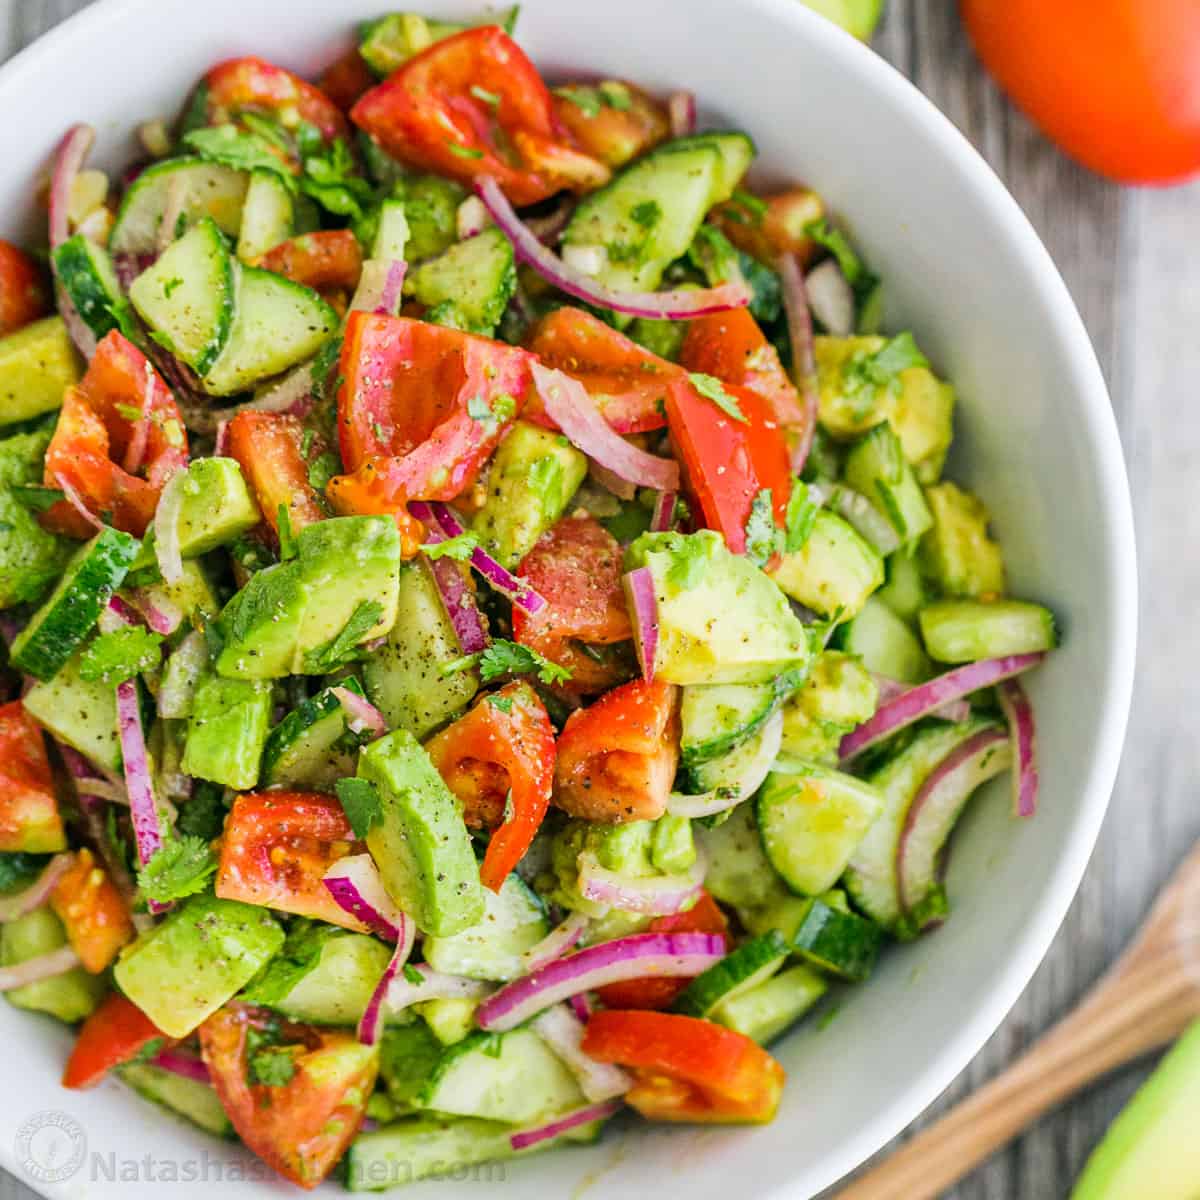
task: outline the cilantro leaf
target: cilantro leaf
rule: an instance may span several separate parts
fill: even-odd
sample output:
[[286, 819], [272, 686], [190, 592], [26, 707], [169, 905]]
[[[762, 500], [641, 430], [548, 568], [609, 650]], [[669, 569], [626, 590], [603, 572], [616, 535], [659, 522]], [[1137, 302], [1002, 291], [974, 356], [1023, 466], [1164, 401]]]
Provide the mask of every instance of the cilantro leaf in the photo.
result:
[[247, 1057], [248, 1075], [251, 1083], [273, 1087], [285, 1086], [293, 1079], [296, 1069], [292, 1054], [286, 1047], [271, 1047], [259, 1051]]
[[602, 100], [607, 106], [619, 111], [626, 111], [631, 108], [632, 100], [628, 85], [616, 80], [604, 80], [598, 86], [598, 91]]
[[309, 463], [307, 469], [307, 475], [310, 486], [319, 493], [323, 493], [332, 478], [341, 473], [341, 464], [337, 455], [332, 451], [326, 451], [318, 456]]
[[818, 507], [809, 494], [808, 485], [795, 478], [787, 506], [785, 522], [784, 550], [788, 553], [795, 553], [802, 549], [811, 534], [817, 515]]
[[465, 530], [464, 532], [439, 543], [424, 543], [420, 548], [427, 557], [433, 560], [448, 557], [460, 562], [468, 560], [479, 545], [479, 538], [473, 531]]
[[192, 835], [170, 835], [162, 847], [138, 873], [138, 885], [145, 898], [164, 904], [191, 896], [204, 890], [217, 869], [217, 860], [206, 840]]
[[499, 108], [501, 97], [496, 93], [483, 88], [477, 84], [474, 84], [469, 88], [470, 94], [493, 109]]
[[517, 408], [516, 400], [507, 393], [500, 393], [490, 402], [481, 394], [477, 394], [468, 399], [467, 406], [468, 416], [474, 420], [486, 424], [491, 432], [512, 418]]
[[343, 931], [336, 927], [304, 918], [298, 918], [293, 923], [281, 950], [251, 981], [241, 993], [240, 998], [248, 1003], [274, 1006], [284, 999], [300, 981], [318, 965], [326, 943]]
[[712, 376], [698, 372], [691, 372], [688, 377], [698, 393], [711, 401], [731, 418], [741, 423], [748, 423], [748, 419], [741, 410], [736, 399], [727, 392], [721, 381]]
[[179, 833], [197, 836], [210, 841], [221, 833], [227, 812], [221, 786], [205, 780], [196, 780], [192, 796], [180, 806], [176, 826]]
[[502, 696], [498, 694], [492, 694], [487, 697], [487, 703], [501, 712], [506, 714], [510, 713], [513, 705], [513, 698], [510, 696]]
[[140, 626], [129, 626], [97, 637], [83, 654], [79, 666], [80, 677], [88, 682], [102, 681], [112, 683], [121, 683], [160, 664], [163, 636]]
[[663, 215], [661, 205], [656, 201], [651, 199], [639, 203], [630, 210], [630, 216], [633, 221], [644, 229], [651, 229], [659, 223]]
[[411, 963], [406, 963], [401, 970], [407, 982], [416, 986], [425, 982], [425, 976]]
[[568, 681], [572, 676], [571, 670], [549, 660], [526, 646], [504, 639], [495, 639], [486, 650], [457, 659], [443, 667], [443, 673], [449, 674], [468, 669], [477, 665], [480, 671], [481, 680], [486, 683], [507, 674], [517, 675], [535, 673], [540, 682], [548, 685]]
[[375, 785], [368, 780], [356, 778], [344, 778], [336, 781], [335, 791], [357, 838], [365, 838], [369, 832], [382, 818], [381, 798]]
[[753, 501], [745, 527], [745, 552], [747, 557], [761, 567], [765, 566], [775, 554], [780, 542], [779, 531], [775, 521], [773, 495], [770, 489], [764, 488], [758, 492]]
[[342, 629], [334, 638], [306, 654], [303, 659], [307, 673], [327, 673], [347, 660], [367, 633], [378, 623], [384, 612], [382, 605], [376, 601], [362, 601], [354, 610]]
[[544, 512], [560, 511], [565, 507], [567, 498], [562, 495], [565, 478], [563, 463], [556, 456], [546, 455], [537, 459], [530, 465], [526, 474], [526, 484], [530, 492], [538, 498]]
[[50, 856], [36, 855], [25, 852], [7, 852], [0, 855], [0, 895], [22, 889], [32, 883], [42, 871]]
[[183, 144], [203, 159], [236, 169], [250, 171], [257, 169], [267, 170], [280, 177], [289, 191], [295, 191], [296, 178], [288, 168], [288, 163], [280, 155], [277, 147], [258, 133], [239, 128], [231, 123], [219, 125], [192, 130], [183, 136]]
[[689, 535], [680, 535], [672, 545], [672, 562], [667, 574], [667, 582], [682, 590], [687, 590], [699, 583], [703, 576], [705, 567], [710, 562], [712, 544], [708, 539]]
[[481, 149], [464, 145], [460, 143], [448, 141], [445, 144], [450, 153], [458, 157], [466, 159], [482, 159], [484, 156]]
[[734, 190], [732, 197], [733, 202], [754, 216], [756, 223], [760, 223], [770, 210], [766, 201], [744, 189], [739, 188]]
[[583, 114], [586, 118], [593, 119], [600, 114], [602, 106], [601, 98], [595, 89], [581, 86], [562, 86], [554, 89], [554, 94], [574, 104]]
[[877, 281], [865, 266], [843, 233], [832, 226], [826, 218], [822, 217], [807, 224], [804, 228], [804, 233], [833, 256], [847, 282], [857, 291], [868, 276], [872, 285]]
[[318, 146], [310, 153], [303, 153], [303, 172], [299, 184], [300, 190], [331, 213], [358, 219], [362, 217], [365, 206], [370, 203], [372, 192], [370, 185], [359, 175], [354, 158], [344, 140], [337, 138], [327, 147], [320, 146], [318, 134]]
[[904, 370], [915, 367], [929, 367], [929, 361], [918, 348], [911, 332], [905, 331], [888, 341], [878, 350], [872, 353], [857, 352], [844, 362], [842, 373], [842, 387], [848, 397], [867, 396], [882, 388], [896, 395], [900, 387], [899, 376]]

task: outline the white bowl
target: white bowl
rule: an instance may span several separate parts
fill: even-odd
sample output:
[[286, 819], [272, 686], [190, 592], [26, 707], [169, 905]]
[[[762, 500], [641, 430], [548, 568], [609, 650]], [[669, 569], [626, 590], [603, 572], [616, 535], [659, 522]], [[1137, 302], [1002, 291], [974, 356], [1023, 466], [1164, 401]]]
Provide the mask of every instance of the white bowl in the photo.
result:
[[[1079, 883], [1105, 812], [1124, 734], [1134, 663], [1136, 585], [1133, 533], [1126, 477], [1106, 389], [1080, 318], [1055, 267], [1016, 204], [966, 141], [916, 90], [874, 54], [791, 0], [524, 0], [517, 33], [542, 70], [614, 74], [664, 90], [687, 86], [699, 95], [703, 123], [747, 129], [758, 141], [762, 176], [810, 182], [826, 196], [886, 283], [889, 329], [908, 328], [962, 395], [951, 473], [982, 493], [996, 517], [1016, 594], [1049, 602], [1062, 617], [1065, 645], [1029, 683], [1039, 720], [1044, 802], [1036, 821], [1013, 822], [1001, 785], [977, 801], [958, 842], [948, 883], [955, 911], [945, 928], [912, 947], [890, 952], [870, 983], [846, 995], [837, 1019], [824, 1030], [805, 1024], [776, 1048], [790, 1077], [777, 1121], [760, 1129], [637, 1129], [594, 1147], [535, 1156], [471, 1178], [491, 1180], [492, 1196], [566, 1197], [585, 1184], [591, 1200], [644, 1197], [660, 1182], [694, 1200], [813, 1195], [858, 1165], [921, 1112], [971, 1059], [1009, 1011], [1049, 946]], [[406, 0], [101, 0], [0, 70], [0, 207], [6, 236], [43, 230], [33, 206], [34, 177], [65, 127], [83, 118], [100, 130], [100, 160], [114, 166], [132, 155], [131, 130], [144, 118], [175, 113], [191, 81], [221, 57], [254, 52], [301, 71], [316, 71], [350, 40], [352, 24]], [[102, 1163], [91, 1160], [66, 1183], [40, 1185], [47, 1194], [121, 1198], [167, 1192], [141, 1165], [135, 1179], [106, 1180], [109, 1154], [132, 1164], [148, 1153], [182, 1179], [238, 1153], [183, 1126], [110, 1083], [86, 1094], [61, 1091], [57, 1081], [72, 1036], [61, 1025], [0, 1005], [4, 1087], [0, 1089], [0, 1163], [20, 1175], [13, 1144], [17, 1127], [38, 1110], [63, 1110], [78, 1120]], [[412, 0], [411, 7], [447, 17], [471, 12], [471, 0]], [[240, 1200], [283, 1184], [234, 1181], [222, 1185], [223, 1200]], [[448, 1199], [469, 1187], [443, 1182], [412, 1193]], [[170, 1195], [200, 1196], [202, 1183], [179, 1184]]]

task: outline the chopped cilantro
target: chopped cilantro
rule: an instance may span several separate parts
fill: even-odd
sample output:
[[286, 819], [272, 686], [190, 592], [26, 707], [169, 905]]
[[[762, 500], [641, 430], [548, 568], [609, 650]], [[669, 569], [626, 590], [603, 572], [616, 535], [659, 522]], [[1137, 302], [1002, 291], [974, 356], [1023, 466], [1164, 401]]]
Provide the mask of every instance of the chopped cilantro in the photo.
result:
[[833, 256], [840, 270], [860, 301], [864, 295], [877, 285], [879, 280], [864, 264], [842, 232], [830, 225], [827, 219], [820, 218], [807, 224], [804, 228], [804, 233]]
[[284, 131], [276, 121], [262, 114], [249, 110], [241, 110], [238, 115], [240, 122], [253, 132], [268, 142], [285, 151], [289, 150], [289, 145], [287, 137]]
[[446, 557], [462, 562], [468, 560], [479, 545], [479, 540], [476, 534], [469, 530], [438, 543], [424, 543], [420, 548], [428, 558], [435, 560]]
[[491, 431], [510, 420], [517, 410], [516, 399], [507, 393], [499, 393], [490, 402], [480, 393], [468, 398], [467, 413], [472, 419], [488, 425]]
[[169, 299], [173, 292], [185, 281], [180, 277], [173, 277], [163, 282], [162, 289], [164, 298]]
[[456, 142], [447, 141], [446, 144], [448, 150], [457, 157], [474, 160], [484, 158], [483, 151], [477, 148], [466, 146]]
[[406, 963], [403, 968], [402, 972], [407, 982], [415, 986], [418, 986], [425, 982], [425, 976], [412, 963]]
[[277, 175], [290, 190], [295, 190], [296, 182], [277, 146], [257, 133], [242, 129], [231, 123], [191, 130], [183, 138], [184, 145], [195, 152], [203, 159], [236, 169], [250, 171], [256, 169], [268, 170]]
[[567, 100], [579, 108], [585, 117], [591, 119], [597, 117], [600, 113], [602, 106], [600, 97], [595, 89], [587, 87], [562, 86], [554, 89], [555, 94], [562, 98]]
[[490, 705], [503, 713], [507, 714], [511, 712], [513, 701], [513, 697], [507, 697], [497, 694], [493, 694], [486, 697], [487, 701]]
[[341, 471], [341, 464], [336, 454], [331, 451], [326, 451], [320, 455], [309, 464], [307, 473], [309, 484], [317, 491], [323, 493], [331, 479]]
[[296, 1069], [291, 1052], [286, 1047], [271, 1047], [259, 1051], [248, 1057], [248, 1073], [250, 1081], [263, 1086], [276, 1087], [284, 1086], [292, 1081]]
[[164, 904], [191, 896], [204, 890], [217, 869], [217, 860], [208, 842], [199, 836], [170, 834], [162, 846], [138, 873], [138, 885], [145, 898]]
[[732, 194], [732, 201], [737, 205], [751, 214], [755, 219], [756, 224], [761, 222], [768, 212], [768, 204], [759, 197], [739, 187]]
[[748, 558], [759, 566], [764, 568], [776, 552], [780, 539], [774, 515], [773, 495], [770, 489], [764, 488], [758, 492], [753, 501], [745, 527], [745, 552]]
[[728, 393], [721, 381], [710, 375], [692, 371], [688, 377], [698, 393], [710, 400], [731, 418], [741, 423], [748, 423], [735, 398]]
[[899, 376], [904, 370], [915, 367], [929, 367], [929, 361], [918, 348], [911, 332], [906, 331], [887, 341], [879, 350], [872, 353], [857, 352], [844, 362], [842, 373], [842, 387], [849, 397], [872, 393], [881, 388], [897, 394], [900, 386]]
[[630, 218], [642, 228], [649, 229], [658, 224], [662, 216], [662, 206], [655, 200], [651, 199], [640, 202], [630, 210]]
[[175, 827], [180, 833], [196, 836], [210, 841], [221, 833], [227, 812], [221, 786], [211, 782], [197, 779], [190, 799], [180, 805]]
[[454, 660], [442, 668], [444, 674], [452, 674], [478, 666], [481, 679], [486, 684], [506, 674], [518, 675], [535, 672], [540, 682], [549, 685], [567, 681], [572, 677], [572, 672], [525, 646], [505, 639], [496, 639], [486, 650]]
[[376, 440], [382, 443], [388, 441], [385, 429], [378, 420], [373, 420], [370, 425], [372, 433]]
[[786, 511], [784, 549], [787, 553], [795, 553], [802, 549], [812, 531], [819, 508], [809, 495], [808, 485], [795, 478]]
[[357, 838], [365, 838], [369, 832], [382, 818], [381, 798], [376, 787], [368, 780], [356, 778], [345, 778], [335, 781], [335, 791]]
[[306, 673], [327, 673], [345, 662], [363, 638], [379, 622], [384, 610], [378, 601], [362, 601], [354, 610], [343, 628], [334, 638], [306, 654], [304, 659]]
[[360, 219], [372, 196], [372, 188], [358, 173], [354, 158], [344, 140], [340, 138], [334, 140], [328, 148], [324, 147], [318, 132], [314, 130], [315, 138], [310, 134], [302, 140], [303, 173], [300, 180], [300, 190], [330, 212], [355, 219]]
[[300, 445], [300, 449], [301, 457], [307, 460], [313, 445], [315, 435], [315, 431], [311, 428], [305, 428], [302, 433]]
[[141, 626], [129, 626], [97, 637], [83, 654], [79, 664], [79, 676], [88, 682], [101, 681], [117, 684], [158, 666], [161, 660], [162, 636]]
[[493, 1033], [480, 1040], [477, 1045], [483, 1054], [491, 1058], [496, 1059], [500, 1059], [503, 1049], [503, 1042], [501, 1036]]
[[624, 111], [631, 107], [632, 99], [628, 86], [619, 81], [611, 80], [605, 80], [598, 85], [598, 91], [604, 103], [615, 110]]
[[501, 98], [497, 93], [488, 90], [474, 83], [469, 90], [472, 95], [493, 109], [498, 108]]
[[65, 494], [61, 489], [29, 484], [15, 484], [10, 487], [10, 491], [13, 497], [30, 512], [37, 513], [44, 512], [55, 504], [65, 499]]
[[681, 536], [672, 544], [672, 562], [667, 574], [667, 582], [683, 591], [689, 589], [701, 581], [705, 568], [711, 557], [710, 544], [706, 539], [690, 536]]
[[558, 510], [563, 506], [562, 492], [564, 480], [564, 466], [558, 457], [547, 455], [534, 460], [526, 473], [526, 482], [529, 489], [538, 499], [544, 511], [551, 512]]

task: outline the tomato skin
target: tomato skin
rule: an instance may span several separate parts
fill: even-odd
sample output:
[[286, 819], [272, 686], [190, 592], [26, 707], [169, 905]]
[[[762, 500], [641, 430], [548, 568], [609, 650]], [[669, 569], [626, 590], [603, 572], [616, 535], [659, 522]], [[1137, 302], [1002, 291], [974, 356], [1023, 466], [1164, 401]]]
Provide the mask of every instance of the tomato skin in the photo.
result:
[[243, 1142], [277, 1172], [303, 1188], [313, 1189], [328, 1175], [358, 1133], [378, 1073], [379, 1049], [361, 1045], [353, 1033], [286, 1022], [274, 1023], [291, 1053], [294, 1072], [290, 1081], [273, 1087], [251, 1082], [248, 1075], [250, 1029], [272, 1022], [270, 1015], [232, 1003], [210, 1017], [199, 1029], [202, 1054], [222, 1105]]
[[[496, 892], [531, 844], [548, 809], [554, 778], [555, 732], [545, 708], [529, 684], [519, 680], [480, 700], [463, 716], [429, 740], [425, 748], [452, 793], [463, 803], [467, 825], [494, 829], [480, 872], [481, 882]], [[511, 792], [511, 816], [505, 820], [506, 796]]]
[[376, 80], [356, 47], [351, 47], [322, 73], [318, 82], [319, 89], [344, 113], [348, 114], [358, 100], [375, 85]]
[[307, 465], [301, 450], [303, 430], [300, 420], [290, 415], [247, 410], [237, 414], [228, 426], [228, 452], [239, 463], [260, 507], [264, 520], [277, 535], [280, 505], [285, 506], [294, 532], [327, 516], [318, 494], [309, 482]]
[[[536, 203], [564, 187], [595, 187], [609, 176], [604, 165], [570, 146], [556, 119], [550, 94], [530, 59], [498, 25], [468, 29], [427, 47], [362, 97], [351, 110], [351, 119], [392, 155], [413, 166], [455, 178], [468, 184], [482, 175], [493, 176], [510, 200], [518, 206]], [[479, 96], [480, 91], [496, 98], [494, 104]]]
[[70, 1089], [87, 1089], [100, 1082], [108, 1071], [137, 1057], [156, 1041], [171, 1045], [172, 1040], [154, 1025], [142, 1010], [120, 993], [112, 991], [85, 1021], [80, 1030], [63, 1074], [62, 1085]]
[[217, 896], [318, 919], [360, 932], [370, 932], [366, 926], [341, 908], [321, 882], [325, 873], [334, 862], [361, 849], [338, 800], [316, 793], [272, 791], [237, 796], [226, 822], [215, 885]]
[[[669, 1007], [689, 984], [687, 979], [649, 977], [610, 984], [598, 989], [596, 994], [606, 1007], [612, 1009], [647, 1009], [660, 1010]], [[648, 927], [647, 932], [703, 932], [728, 934], [728, 921], [718, 905], [706, 891], [702, 891], [694, 906], [685, 912], [655, 918]]]
[[0, 335], [11, 333], [48, 312], [46, 291], [41, 273], [34, 260], [10, 242], [0, 238]]
[[580, 641], [593, 645], [611, 645], [631, 640], [633, 634], [622, 586], [622, 550], [619, 543], [588, 513], [563, 518], [547, 531], [520, 564], [517, 574], [548, 600], [548, 605], [532, 617], [514, 606], [512, 621], [514, 639], [573, 672], [571, 679], [559, 686], [576, 695], [602, 691], [629, 677], [618, 663], [599, 662], [573, 643]]
[[114, 961], [120, 949], [134, 939], [136, 933], [128, 906], [105, 869], [97, 863], [91, 850], [84, 847], [75, 852], [73, 864], [60, 878], [51, 896], [51, 906], [64, 925], [69, 942], [88, 972], [97, 975]]
[[360, 244], [350, 229], [317, 231], [286, 240], [267, 251], [258, 262], [259, 266], [282, 275], [298, 283], [315, 289], [334, 288], [356, 288], [361, 273], [363, 258]]
[[650, 1120], [714, 1123], [766, 1123], [774, 1117], [785, 1080], [784, 1070], [775, 1059], [747, 1036], [703, 1019], [674, 1014], [643, 1011], [605, 1010], [592, 1015], [585, 1030], [581, 1049], [600, 1061], [618, 1063], [632, 1070], [637, 1082], [624, 1099]]
[[638, 678], [602, 695], [592, 706], [572, 713], [559, 736], [555, 777], [554, 803], [572, 816], [608, 824], [658, 818], [665, 811], [678, 759], [679, 724], [676, 708], [677, 688], [659, 681], [651, 683]]
[[[616, 432], [626, 434], [661, 429], [666, 423], [664, 407], [668, 384], [684, 375], [683, 369], [653, 354], [591, 314], [575, 308], [565, 307], [552, 311], [535, 326], [527, 340], [528, 348], [545, 366], [561, 370], [583, 383], [594, 403]], [[557, 428], [535, 394], [527, 407], [525, 417], [551, 428]]]
[[209, 124], [218, 124], [231, 120], [244, 110], [266, 112], [281, 121], [285, 128], [296, 129], [301, 121], [314, 125], [327, 141], [348, 136], [348, 128], [342, 114], [335, 105], [319, 88], [284, 69], [255, 56], [246, 56], [225, 61], [212, 68], [203, 79], [207, 88], [206, 112]]
[[985, 0], [961, 0], [962, 17], [981, 59], [1020, 108], [1069, 155], [1096, 172], [1124, 184], [1168, 184], [1200, 172], [1200, 8], [1191, 0], [1061, 0], [1052, 6], [1033, 0], [1008, 0], [1003, 5]]
[[666, 139], [671, 129], [665, 109], [645, 92], [631, 84], [623, 83], [629, 99], [628, 107], [620, 108], [601, 102], [597, 111], [586, 110], [567, 97], [573, 86], [591, 90], [587, 85], [569, 85], [559, 88], [553, 98], [556, 117], [572, 135], [583, 150], [610, 167], [619, 167]]
[[748, 209], [737, 200], [731, 200], [713, 209], [712, 220], [736, 247], [772, 268], [780, 254], [795, 254], [803, 265], [807, 265], [816, 254], [817, 245], [805, 228], [825, 214], [824, 204], [819, 194], [809, 188], [801, 186], [758, 197], [762, 209]]
[[0, 852], [54, 853], [66, 849], [66, 837], [56, 798], [53, 778], [42, 731], [25, 710], [19, 699], [0, 706]]

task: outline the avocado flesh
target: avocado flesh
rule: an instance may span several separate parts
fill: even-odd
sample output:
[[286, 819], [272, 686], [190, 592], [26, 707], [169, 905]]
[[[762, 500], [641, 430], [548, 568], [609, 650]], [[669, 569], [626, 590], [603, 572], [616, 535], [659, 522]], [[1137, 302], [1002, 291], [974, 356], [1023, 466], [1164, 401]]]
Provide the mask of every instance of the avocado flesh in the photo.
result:
[[828, 18], [854, 36], [865, 41], [869, 39], [875, 31], [883, 12], [884, 0], [801, 0], [806, 6]]

